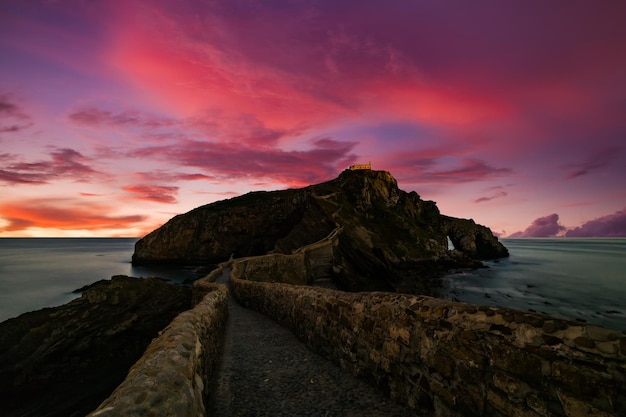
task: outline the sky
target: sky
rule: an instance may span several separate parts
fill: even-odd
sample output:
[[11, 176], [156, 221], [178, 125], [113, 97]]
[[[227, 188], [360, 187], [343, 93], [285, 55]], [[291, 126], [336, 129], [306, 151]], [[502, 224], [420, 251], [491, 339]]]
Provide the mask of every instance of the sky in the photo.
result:
[[425, 200], [435, 200], [442, 214], [473, 219], [501, 236], [626, 236], [626, 33], [624, 1], [387, 0], [283, 0], [0, 0], [0, 237], [143, 236], [176, 215], [208, 203], [255, 191], [300, 187], [332, 179], [351, 164], [371, 162], [374, 169], [390, 171], [404, 191], [415, 191]]

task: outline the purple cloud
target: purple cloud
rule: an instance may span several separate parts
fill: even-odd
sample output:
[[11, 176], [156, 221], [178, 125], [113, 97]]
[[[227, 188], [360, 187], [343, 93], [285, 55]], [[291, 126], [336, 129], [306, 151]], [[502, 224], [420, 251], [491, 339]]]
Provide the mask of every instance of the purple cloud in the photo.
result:
[[572, 179], [590, 174], [593, 172], [601, 169], [613, 162], [619, 154], [622, 149], [618, 147], [610, 147], [595, 152], [588, 156], [581, 162], [562, 166], [561, 169], [569, 171], [566, 176], [566, 179]]
[[509, 236], [511, 238], [534, 237], [553, 237], [567, 229], [566, 227], [558, 223], [559, 215], [555, 213], [553, 214], [535, 219], [524, 231], [517, 232]]
[[296, 150], [286, 151], [271, 147], [242, 146], [238, 143], [230, 142], [226, 143], [204, 142], [187, 140], [168, 146], [145, 147], [131, 152], [131, 157], [153, 158], [200, 169], [222, 178], [269, 178], [288, 185], [307, 185], [336, 175], [337, 168], [346, 166], [357, 157], [350, 152], [357, 143], [351, 142], [341, 142], [330, 139], [317, 139], [310, 150]]
[[86, 164], [92, 160], [72, 149], [64, 148], [51, 151], [49, 160], [33, 162], [19, 162], [15, 161], [18, 157], [14, 156], [3, 155], [0, 162], [9, 161], [9, 159], [14, 159], [9, 164], [0, 168], [0, 181], [12, 184], [45, 184], [53, 180], [61, 178], [72, 178], [78, 181], [85, 181], [89, 177], [99, 173]]
[[8, 94], [0, 94], [0, 133], [13, 133], [27, 128], [33, 125], [33, 123], [30, 116], [23, 112], [21, 108], [16, 104]]
[[568, 230], [565, 234], [566, 237], [626, 237], [626, 208], [625, 208], [614, 213], [591, 220], [578, 227]]
[[165, 181], [169, 182], [184, 181], [212, 180], [217, 179], [214, 177], [198, 173], [190, 174], [186, 173], [172, 172], [158, 170], [154, 172], [139, 172], [134, 175], [139, 178], [143, 181], [153, 182], [158, 181]]
[[499, 198], [505, 197], [509, 194], [508, 193], [504, 191], [500, 191], [495, 193], [488, 196], [481, 197], [477, 199], [474, 200], [474, 203], [478, 203], [490, 201], [494, 199]]
[[438, 158], [433, 158], [423, 157], [416, 162], [411, 168], [407, 167], [401, 167], [397, 170], [401, 172], [399, 179], [405, 181], [409, 181], [414, 183], [457, 184], [467, 183], [481, 181], [511, 173], [513, 171], [508, 168], [496, 168], [479, 159], [462, 159], [459, 166], [449, 169], [443, 169], [440, 165], [444, 163]]
[[173, 204], [177, 203], [176, 196], [180, 187], [178, 187], [151, 185], [129, 185], [122, 188], [133, 195], [133, 198], [149, 201], [161, 203]]
[[108, 126], [127, 127], [134, 126], [150, 128], [170, 127], [176, 125], [175, 121], [164, 118], [153, 117], [134, 111], [121, 111], [116, 113], [91, 107], [74, 112], [68, 115], [69, 120], [84, 125], [97, 127], [102, 126]]

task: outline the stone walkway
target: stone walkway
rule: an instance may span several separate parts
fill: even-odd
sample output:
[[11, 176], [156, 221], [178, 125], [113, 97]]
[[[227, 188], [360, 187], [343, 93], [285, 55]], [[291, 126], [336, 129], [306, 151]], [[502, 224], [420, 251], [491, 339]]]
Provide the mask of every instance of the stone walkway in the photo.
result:
[[[416, 415], [414, 411], [396, 404], [362, 381], [343, 371], [336, 365], [312, 352], [290, 332], [264, 315], [240, 306], [231, 296], [229, 303], [229, 315], [221, 364], [216, 376], [216, 387], [212, 390], [214, 394], [209, 403], [207, 415], [222, 417], [238, 416], [242, 417], [255, 416], [339, 416], [346, 417], [369, 416], [407, 416]], [[228, 276], [226, 272], [218, 282], [226, 283]]]

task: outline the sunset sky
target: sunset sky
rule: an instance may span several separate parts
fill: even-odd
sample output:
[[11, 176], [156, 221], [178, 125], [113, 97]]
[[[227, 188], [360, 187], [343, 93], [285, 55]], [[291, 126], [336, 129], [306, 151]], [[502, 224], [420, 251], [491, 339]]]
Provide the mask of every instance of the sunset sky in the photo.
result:
[[374, 169], [391, 171], [402, 189], [435, 201], [443, 214], [473, 219], [503, 236], [626, 236], [626, 1], [493, 1], [244, 0], [0, 0], [0, 236], [142, 236], [176, 215], [207, 203], [254, 191], [298, 187], [333, 179], [350, 164], [371, 161]]

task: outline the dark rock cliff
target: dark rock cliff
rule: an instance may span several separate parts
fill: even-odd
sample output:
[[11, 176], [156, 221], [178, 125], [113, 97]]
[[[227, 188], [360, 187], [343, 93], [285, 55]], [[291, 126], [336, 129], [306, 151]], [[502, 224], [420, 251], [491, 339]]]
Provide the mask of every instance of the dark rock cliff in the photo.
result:
[[122, 381], [133, 363], [137, 361], [153, 338], [179, 313], [190, 307], [191, 288], [175, 286], [157, 278], [142, 279], [118, 276], [109, 281], [100, 281], [85, 288], [81, 297], [62, 306], [30, 312], [0, 323], [0, 414], [5, 417], [16, 416], [32, 416], [43, 417], [85, 415], [97, 407]]
[[508, 256], [508, 253], [498, 241], [490, 229], [484, 226], [476, 224], [472, 219], [460, 219], [441, 215], [442, 231], [448, 235], [455, 248], [461, 251], [465, 254], [473, 258], [480, 259], [494, 259]]
[[[479, 266], [477, 260], [509, 256], [508, 252], [488, 228], [476, 224], [470, 220], [458, 219], [442, 215], [434, 202], [421, 200], [417, 193], [401, 191], [392, 175], [385, 171], [345, 171], [333, 180], [304, 188], [270, 192], [257, 192], [203, 206], [174, 218], [136, 243], [133, 259], [134, 264], [152, 263], [211, 264], [225, 261], [231, 256], [256, 256], [270, 252], [291, 253], [301, 247], [318, 241], [329, 235], [338, 226], [342, 227], [334, 261], [339, 272], [333, 277], [338, 287], [347, 290], [392, 290], [406, 292], [429, 292], [429, 280], [452, 268]], [[457, 249], [449, 252], [447, 244], [448, 235]]]

